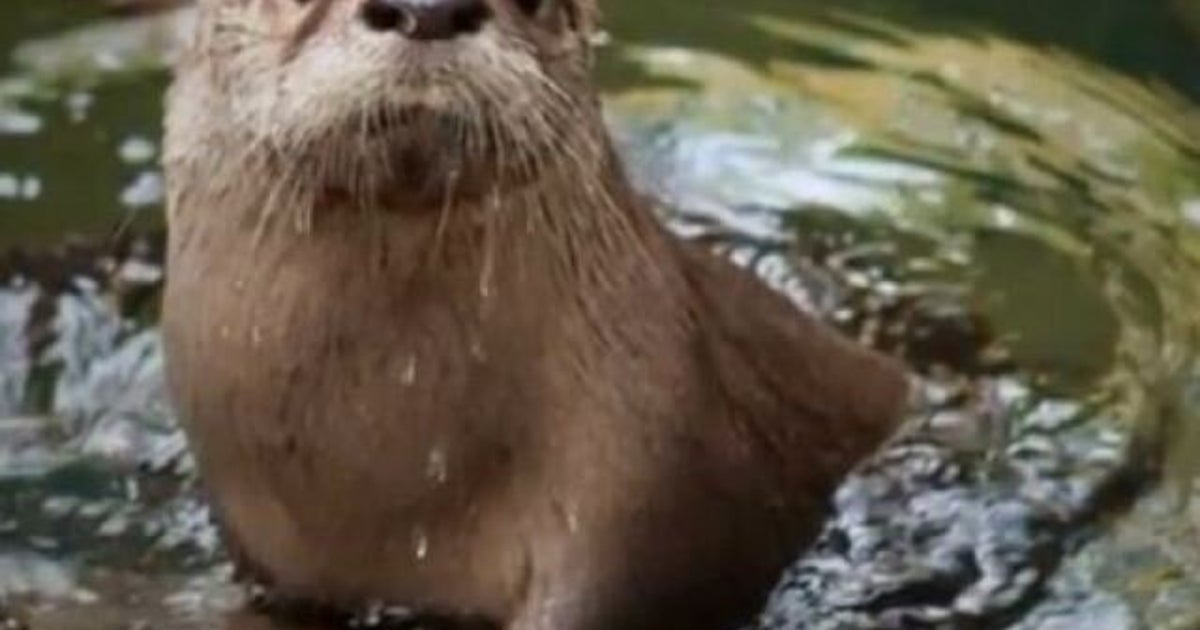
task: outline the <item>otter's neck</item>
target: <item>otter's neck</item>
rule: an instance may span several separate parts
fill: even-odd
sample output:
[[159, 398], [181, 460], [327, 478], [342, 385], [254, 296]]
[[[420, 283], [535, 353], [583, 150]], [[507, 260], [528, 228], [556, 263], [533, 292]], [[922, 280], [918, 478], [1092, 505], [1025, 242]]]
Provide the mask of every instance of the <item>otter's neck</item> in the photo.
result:
[[[309, 216], [265, 204], [278, 203], [277, 186], [266, 185], [254, 195], [199, 188], [175, 190], [173, 238], [208, 240], [215, 257], [232, 248], [240, 249], [253, 273], [264, 275], [302, 273], [328, 285], [354, 287], [359, 295], [347, 295], [340, 301], [352, 303], [368, 293], [393, 296], [408, 305], [397, 309], [400, 316], [430, 305], [448, 310], [477, 330], [492, 328], [499, 334], [522, 335], [546, 325], [548, 319], [580, 322], [600, 345], [635, 347], [640, 343], [634, 330], [649, 297], [665, 308], [658, 317], [677, 330], [688, 316], [678, 293], [684, 290], [672, 241], [646, 205], [639, 201], [611, 153], [588, 173], [554, 169], [515, 189], [492, 191], [476, 199], [420, 209], [313, 207]], [[242, 175], [241, 182], [269, 181]], [[204, 178], [175, 178], [202, 183]]]

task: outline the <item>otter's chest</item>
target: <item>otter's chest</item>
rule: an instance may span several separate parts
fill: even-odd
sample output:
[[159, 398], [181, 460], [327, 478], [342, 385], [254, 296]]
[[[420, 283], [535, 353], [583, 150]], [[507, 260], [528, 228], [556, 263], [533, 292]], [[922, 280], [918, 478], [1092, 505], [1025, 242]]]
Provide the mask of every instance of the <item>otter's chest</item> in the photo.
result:
[[[177, 404], [207, 477], [220, 478], [235, 470], [240, 484], [251, 477], [277, 493], [304, 495], [324, 486], [330, 492], [378, 485], [394, 502], [405, 503], [424, 490], [431, 455], [465, 434], [504, 442], [503, 416], [517, 404], [506, 373], [518, 378], [522, 368], [496, 369], [488, 352], [491, 341], [482, 335], [469, 307], [439, 293], [438, 287], [415, 284], [400, 270], [379, 265], [367, 246], [341, 234], [294, 239], [283, 246], [193, 232], [172, 241], [164, 317], [170, 377]], [[419, 480], [408, 493], [403, 484], [406, 479]]]

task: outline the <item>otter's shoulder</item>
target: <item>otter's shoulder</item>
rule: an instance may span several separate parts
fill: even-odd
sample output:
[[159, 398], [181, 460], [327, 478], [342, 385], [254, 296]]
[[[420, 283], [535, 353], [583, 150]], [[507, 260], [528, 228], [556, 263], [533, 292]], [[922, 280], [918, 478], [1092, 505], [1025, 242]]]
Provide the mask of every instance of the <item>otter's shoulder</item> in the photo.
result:
[[707, 348], [718, 355], [714, 363], [719, 383], [735, 397], [746, 400], [771, 400], [781, 413], [802, 417], [855, 433], [857, 443], [850, 450], [865, 451], [875, 447], [892, 432], [907, 406], [909, 395], [909, 376], [897, 361], [857, 344], [766, 285], [759, 277], [700, 243], [681, 243], [679, 247], [686, 278], [697, 301], [696, 319]]

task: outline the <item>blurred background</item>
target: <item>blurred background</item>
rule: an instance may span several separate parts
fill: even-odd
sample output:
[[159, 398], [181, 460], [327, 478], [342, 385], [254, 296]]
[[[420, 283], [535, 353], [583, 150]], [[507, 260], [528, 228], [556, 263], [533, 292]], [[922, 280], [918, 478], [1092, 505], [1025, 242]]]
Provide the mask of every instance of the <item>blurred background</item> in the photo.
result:
[[[1011, 433], [1044, 435], [1058, 448], [1090, 449], [1100, 433], [1162, 446], [1164, 482], [1087, 532], [1064, 562], [1045, 599], [1013, 628], [1200, 629], [1200, 505], [1191, 500], [1200, 454], [1200, 0], [738, 0], [605, 0], [608, 39], [599, 72], [611, 121], [634, 176], [681, 234], [720, 246], [794, 299], [857, 338], [905, 359], [934, 386], [953, 391], [985, 383], [1024, 418]], [[190, 464], [163, 391], [155, 313], [164, 271], [161, 259], [163, 183], [158, 163], [162, 91], [168, 82], [166, 67], [191, 19], [188, 8], [119, 17], [99, 0], [7, 0], [0, 28], [0, 610], [47, 628], [191, 627], [235, 596], [222, 585], [227, 570], [193, 485]]]

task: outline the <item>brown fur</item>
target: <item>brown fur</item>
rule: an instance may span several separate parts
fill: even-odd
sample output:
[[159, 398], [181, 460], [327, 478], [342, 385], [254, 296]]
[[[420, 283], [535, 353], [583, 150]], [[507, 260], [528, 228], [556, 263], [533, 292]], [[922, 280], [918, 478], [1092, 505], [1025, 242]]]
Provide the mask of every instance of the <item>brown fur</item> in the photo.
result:
[[364, 30], [354, 17], [359, 0], [204, 0], [197, 41], [182, 63], [170, 99], [167, 146], [172, 229], [165, 320], [173, 390], [230, 542], [243, 564], [281, 594], [349, 608], [383, 601], [438, 615], [484, 617], [509, 630], [721, 629], [749, 615], [783, 566], [805, 544], [836, 480], [888, 434], [906, 399], [905, 377], [889, 362], [851, 345], [721, 258], [674, 239], [630, 189], [610, 146], [588, 76], [595, 6], [555, 0], [533, 19], [504, 0], [489, 0], [497, 16], [483, 32], [451, 42], [418, 44]]

